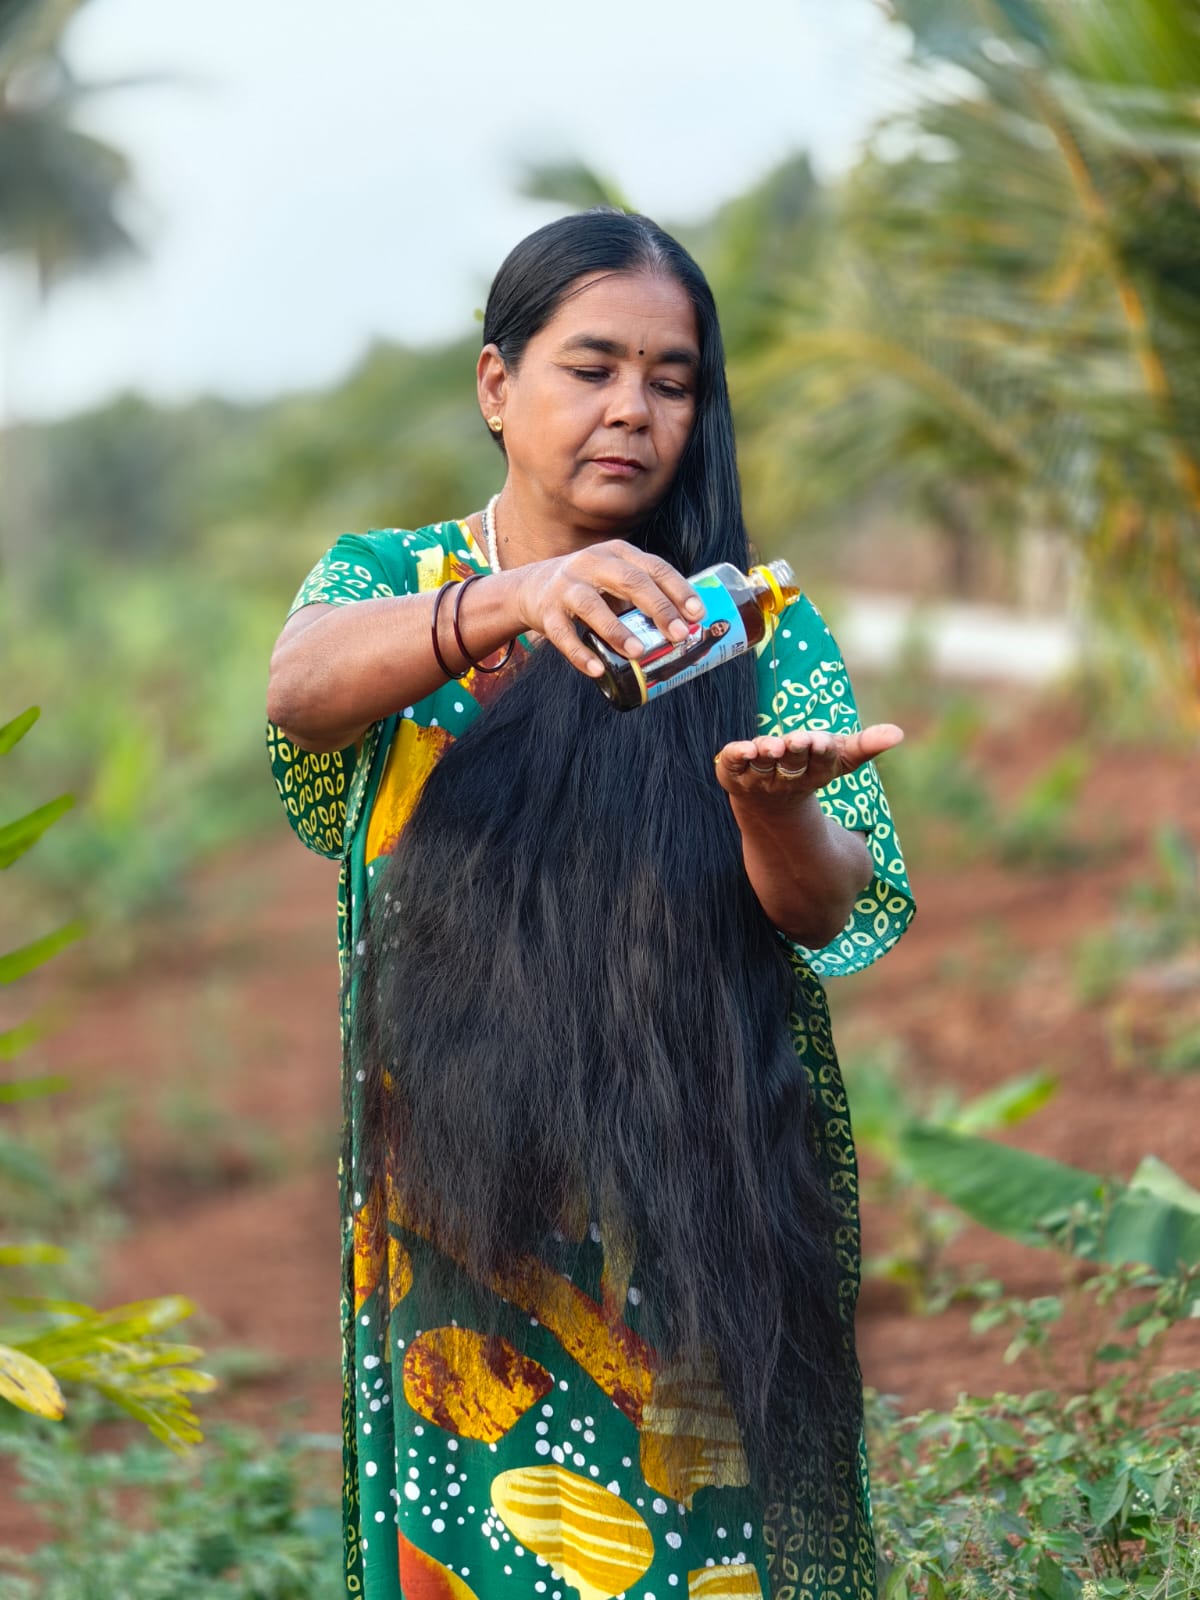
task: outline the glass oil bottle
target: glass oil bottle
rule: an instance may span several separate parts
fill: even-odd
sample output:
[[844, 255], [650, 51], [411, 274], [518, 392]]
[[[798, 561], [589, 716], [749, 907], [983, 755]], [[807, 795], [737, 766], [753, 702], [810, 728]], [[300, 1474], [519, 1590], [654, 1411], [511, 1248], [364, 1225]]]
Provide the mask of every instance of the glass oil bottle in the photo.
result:
[[791, 564], [778, 560], [752, 567], [747, 575], [730, 563], [719, 563], [689, 578], [705, 605], [704, 617], [690, 623], [688, 635], [678, 642], [668, 639], [645, 614], [635, 608], [620, 615], [620, 622], [643, 643], [643, 652], [637, 659], [627, 658], [585, 626], [578, 628], [582, 642], [604, 662], [605, 674], [595, 680], [602, 693], [620, 710], [633, 709], [756, 646], [766, 634], [769, 620], [777, 617], [800, 593]]

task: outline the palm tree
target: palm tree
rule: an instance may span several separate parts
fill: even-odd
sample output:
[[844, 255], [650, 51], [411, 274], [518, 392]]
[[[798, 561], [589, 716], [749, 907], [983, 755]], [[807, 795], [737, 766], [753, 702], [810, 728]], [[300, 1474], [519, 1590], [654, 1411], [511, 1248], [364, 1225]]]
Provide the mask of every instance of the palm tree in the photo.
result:
[[126, 159], [113, 148], [71, 126], [70, 120], [83, 96], [96, 91], [75, 81], [62, 53], [62, 36], [83, 0], [0, 0], [0, 255], [17, 254], [33, 263], [42, 295], [66, 274], [136, 250], [135, 241], [119, 216], [119, 199], [131, 176]]
[[[83, 0], [0, 0], [0, 262], [13, 261], [32, 269], [31, 311], [63, 277], [135, 251], [135, 241], [119, 215], [119, 201], [129, 179], [129, 164], [118, 151], [70, 125], [79, 100], [96, 89], [76, 82], [62, 54], [62, 36]], [[0, 342], [0, 471], [3, 475], [4, 505], [0, 520], [0, 581], [8, 603], [15, 611], [28, 588], [26, 568], [33, 545], [33, 513], [25, 490], [12, 404], [12, 355], [28, 313], [22, 308]], [[15, 302], [21, 288], [19, 279], [10, 286]]]
[[768, 335], [746, 353], [735, 375], [746, 402], [748, 461], [789, 520], [886, 487], [969, 542], [988, 524], [1009, 529], [1052, 522], [1068, 530], [1086, 559], [1091, 599], [1150, 644], [1182, 650], [1189, 683], [1200, 689], [1200, 273], [1200, 30], [1194, 9], [1169, 0], [1073, 0], [893, 0], [889, 11], [912, 32], [912, 72], [921, 92], [916, 109], [887, 120], [837, 201], [837, 217], [818, 267], [784, 273]]
[[575, 211], [602, 205], [628, 211], [636, 209], [613, 179], [599, 173], [582, 159], [570, 158], [556, 162], [532, 163], [526, 169], [518, 185], [518, 192], [526, 198], [549, 202]]

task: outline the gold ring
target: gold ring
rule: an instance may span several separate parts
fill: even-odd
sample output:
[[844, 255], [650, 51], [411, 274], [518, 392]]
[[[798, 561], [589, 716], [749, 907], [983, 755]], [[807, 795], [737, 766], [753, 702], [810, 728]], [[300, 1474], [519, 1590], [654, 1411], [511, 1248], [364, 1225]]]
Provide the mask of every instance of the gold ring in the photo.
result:
[[805, 775], [809, 769], [807, 764], [799, 769], [787, 769], [781, 765], [776, 768], [778, 775], [782, 778], [788, 780], [795, 779]]

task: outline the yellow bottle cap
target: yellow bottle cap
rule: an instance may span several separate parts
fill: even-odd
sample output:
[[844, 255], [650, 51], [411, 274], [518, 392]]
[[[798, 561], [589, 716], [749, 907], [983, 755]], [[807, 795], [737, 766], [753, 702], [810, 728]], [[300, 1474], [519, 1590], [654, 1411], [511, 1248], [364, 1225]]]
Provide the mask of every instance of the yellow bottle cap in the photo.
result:
[[758, 577], [767, 588], [771, 596], [771, 609], [777, 616], [785, 609], [787, 602], [782, 588], [778, 580], [767, 564], [754, 565], [750, 570], [750, 575]]

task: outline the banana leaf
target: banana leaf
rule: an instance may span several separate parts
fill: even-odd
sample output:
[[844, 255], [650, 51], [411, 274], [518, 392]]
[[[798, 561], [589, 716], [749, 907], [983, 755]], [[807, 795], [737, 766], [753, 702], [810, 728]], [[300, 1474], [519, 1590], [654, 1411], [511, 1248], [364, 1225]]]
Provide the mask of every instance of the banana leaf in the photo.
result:
[[1005, 1082], [973, 1098], [948, 1120], [958, 1132], [974, 1134], [1000, 1127], [1007, 1127], [1026, 1119], [1044, 1106], [1057, 1092], [1058, 1080], [1047, 1072], [1036, 1071]]
[[917, 1180], [991, 1230], [1033, 1246], [1062, 1246], [1061, 1224], [1072, 1215], [1080, 1219], [1070, 1232], [1070, 1249], [1079, 1256], [1115, 1264], [1142, 1264], [1167, 1277], [1200, 1263], [1200, 1196], [1166, 1165], [1149, 1157], [1128, 1184], [975, 1136], [916, 1123], [903, 1132], [900, 1143]]
[[21, 1245], [0, 1243], [0, 1267], [55, 1263], [61, 1263], [67, 1259], [67, 1252], [62, 1247], [46, 1243], [35, 1242]]

